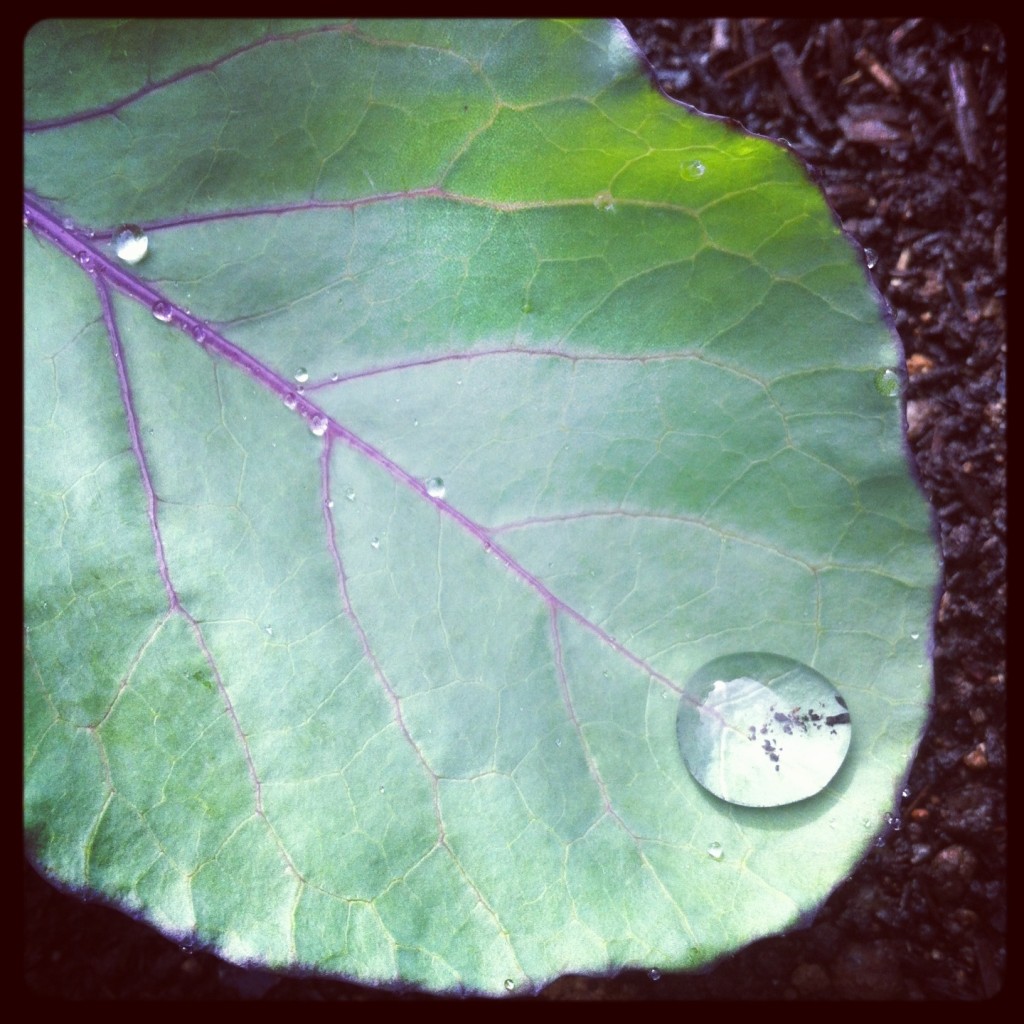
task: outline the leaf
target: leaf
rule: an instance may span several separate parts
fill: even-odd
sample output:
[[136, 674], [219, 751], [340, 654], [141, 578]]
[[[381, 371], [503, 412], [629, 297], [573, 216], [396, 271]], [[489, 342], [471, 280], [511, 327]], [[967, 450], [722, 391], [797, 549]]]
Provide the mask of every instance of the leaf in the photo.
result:
[[[918, 744], [931, 692], [927, 642], [937, 569], [927, 510], [908, 469], [899, 400], [874, 380], [900, 358], [861, 263], [803, 169], [785, 149], [669, 102], [651, 87], [632, 43], [618, 24], [533, 22], [78, 22], [37, 24], [25, 42], [25, 831], [40, 870], [236, 961], [326, 971], [364, 982], [498, 993], [527, 991], [564, 972], [698, 967], [755, 938], [792, 925], [846, 875], [873, 840]], [[844, 696], [853, 724], [849, 756], [818, 795], [771, 810], [726, 804], [687, 773], [675, 730], [686, 681], [711, 660], [761, 651], [812, 667]], [[149, 243], [139, 263], [118, 260], [113, 239], [137, 224]]]

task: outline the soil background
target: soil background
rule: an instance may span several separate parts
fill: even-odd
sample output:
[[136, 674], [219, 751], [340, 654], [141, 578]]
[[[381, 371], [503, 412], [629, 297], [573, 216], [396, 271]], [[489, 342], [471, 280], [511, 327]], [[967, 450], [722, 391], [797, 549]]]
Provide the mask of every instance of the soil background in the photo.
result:
[[[613, 978], [564, 977], [548, 986], [538, 998], [715, 1000], [732, 999], [986, 999], [1001, 993], [1006, 969], [1005, 646], [1006, 642], [1005, 323], [1007, 66], [1005, 36], [994, 23], [915, 20], [657, 20], [627, 20], [627, 27], [652, 64], [652, 75], [665, 92], [706, 113], [728, 116], [755, 133], [785, 139], [811, 167], [846, 230], [861, 246], [904, 345], [909, 376], [904, 388], [909, 440], [923, 488], [933, 506], [945, 564], [934, 629], [935, 706], [931, 722], [888, 832], [805, 928], [751, 945], [702, 974], [624, 972]], [[415, 998], [318, 978], [282, 977], [233, 967], [204, 952], [183, 949], [114, 909], [57, 892], [25, 862], [25, 989], [35, 999], [184, 999], [347, 1000]]]

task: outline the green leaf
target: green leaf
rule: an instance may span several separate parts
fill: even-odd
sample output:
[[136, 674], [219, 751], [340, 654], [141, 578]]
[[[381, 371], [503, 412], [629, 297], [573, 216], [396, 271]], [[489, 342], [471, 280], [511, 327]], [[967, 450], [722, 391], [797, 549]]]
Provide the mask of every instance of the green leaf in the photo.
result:
[[[801, 165], [783, 148], [668, 101], [649, 85], [639, 56], [618, 24], [533, 22], [77, 22], [37, 24], [25, 48], [25, 830], [35, 863], [60, 884], [98, 893], [170, 934], [207, 944], [228, 959], [443, 990], [525, 992], [564, 972], [696, 967], [799, 919], [850, 871], [881, 827], [920, 738], [931, 690], [927, 647], [937, 566], [927, 509], [908, 468], [899, 397], [875, 381], [900, 358], [862, 264]], [[688, 773], [676, 734], [687, 679], [710, 660], [756, 651], [808, 665], [844, 696], [854, 727], [846, 761], [818, 795], [772, 809], [734, 805], [711, 795]], [[117, 234], [136, 224], [149, 243], [138, 263], [117, 258]]]

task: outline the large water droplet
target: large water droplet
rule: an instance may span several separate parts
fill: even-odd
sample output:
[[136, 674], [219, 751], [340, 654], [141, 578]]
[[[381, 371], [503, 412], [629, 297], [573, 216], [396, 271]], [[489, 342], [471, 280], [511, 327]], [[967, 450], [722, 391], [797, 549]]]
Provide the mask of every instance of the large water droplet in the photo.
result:
[[603, 191], [596, 194], [594, 198], [594, 206], [599, 210], [606, 212], [614, 211], [614, 201], [609, 191]]
[[123, 224], [115, 233], [113, 237], [113, 243], [116, 255], [123, 261], [130, 264], [136, 264], [142, 260], [148, 251], [148, 237], [138, 225], [132, 224]]
[[167, 323], [171, 322], [173, 315], [171, 308], [168, 303], [161, 301], [157, 301], [152, 307], [151, 311], [154, 318], [161, 322]]
[[744, 653], [717, 658], [696, 671], [685, 686], [677, 721], [678, 740], [684, 761], [698, 784], [725, 801], [745, 806], [766, 807], [783, 805], [810, 797], [822, 790], [836, 774], [848, 753], [851, 737], [850, 714], [842, 697], [822, 675], [801, 662], [768, 653]]
[[887, 368], [878, 371], [874, 378], [874, 384], [877, 391], [883, 396], [890, 397], [897, 395], [899, 390], [899, 377], [893, 369]]
[[308, 381], [309, 377], [308, 371], [304, 367], [300, 367], [294, 374], [294, 378], [297, 383], [302, 384]]
[[705, 165], [701, 160], [694, 160], [684, 161], [680, 166], [680, 176], [686, 180], [697, 180], [705, 174], [706, 170]]
[[446, 489], [443, 480], [439, 477], [433, 477], [427, 481], [426, 488], [428, 495], [434, 498], [443, 499], [446, 493]]

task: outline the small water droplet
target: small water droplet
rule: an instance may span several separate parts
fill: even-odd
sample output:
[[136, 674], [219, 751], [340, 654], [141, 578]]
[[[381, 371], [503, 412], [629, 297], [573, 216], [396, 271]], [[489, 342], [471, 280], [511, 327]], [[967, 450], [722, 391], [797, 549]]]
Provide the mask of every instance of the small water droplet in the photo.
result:
[[309, 376], [308, 372], [304, 367], [300, 367], [294, 374], [294, 378], [297, 383], [302, 384], [309, 380]]
[[385, 792], [385, 787], [384, 785], [380, 785], [379, 788], [379, 792], [382, 794], [386, 793]]
[[331, 378], [330, 378], [332, 382], [337, 382], [340, 378], [340, 374], [336, 371], [331, 373]]
[[722, 844], [716, 841], [709, 844], [706, 850], [708, 856], [717, 861], [723, 860], [724, 852]]
[[348, 501], [354, 501], [356, 496], [356, 491], [350, 487], [346, 489], [345, 496]]
[[333, 499], [328, 499], [326, 502], [326, 506], [329, 510], [334, 508], [334, 503]]
[[514, 990], [515, 986], [514, 982], [511, 978], [507, 978], [504, 982], [504, 986], [506, 990], [510, 992]]
[[762, 651], [719, 657], [699, 668], [685, 685], [677, 720], [677, 737], [684, 762], [696, 781], [715, 796], [740, 806], [775, 807], [805, 799], [823, 790], [840, 768], [848, 753], [851, 737], [850, 713], [843, 698], [822, 675], [801, 662]]
[[418, 418], [413, 420], [413, 424], [414, 428], [419, 426], [419, 422]]
[[521, 311], [523, 314], [527, 314], [531, 313], [533, 309], [532, 305], [528, 302], [524, 302], [521, 307]]
[[864, 255], [866, 264], [868, 269], [872, 269], [878, 264], [878, 255], [872, 248], [864, 248]]
[[875, 374], [874, 381], [874, 385], [879, 394], [888, 397], [896, 396], [899, 391], [899, 378], [896, 372], [890, 368], [885, 368], [880, 370]]
[[457, 378], [455, 382], [457, 386], [461, 386], [463, 382], [461, 378]]
[[65, 230], [69, 231], [73, 231], [76, 227], [75, 223], [73, 219], [69, 217], [65, 217], [62, 221], [62, 226]]
[[293, 410], [297, 407], [297, 397], [293, 392], [288, 392], [283, 399], [283, 403], [288, 409]]
[[171, 308], [168, 303], [161, 301], [157, 301], [152, 307], [151, 311], [154, 318], [161, 322], [167, 323], [171, 322], [173, 315]]
[[648, 971], [648, 976], [652, 982], [656, 982], [660, 980], [662, 976], [660, 970], [653, 968]]
[[327, 432], [329, 426], [329, 422], [327, 418], [320, 415], [314, 415], [309, 421], [309, 429], [314, 436], [321, 437]]
[[909, 787], [905, 787], [901, 793], [903, 799], [909, 798], [911, 794], [911, 790]]
[[614, 201], [609, 191], [601, 191], [595, 195], [593, 202], [595, 207], [599, 210], [605, 212], [609, 212], [614, 211]]
[[560, 737], [555, 739], [555, 745], [560, 748], [562, 745], [562, 740]]
[[706, 166], [702, 161], [695, 159], [693, 160], [683, 161], [680, 166], [680, 175], [686, 180], [696, 180], [702, 177], [706, 171]]
[[446, 488], [443, 480], [439, 477], [433, 477], [428, 480], [426, 484], [426, 489], [429, 496], [439, 499], [444, 499], [446, 492]]
[[206, 328], [201, 324], [196, 323], [191, 327], [190, 332], [195, 341], [199, 344], [205, 344], [208, 336]]
[[268, 636], [273, 635], [273, 631], [272, 626], [268, 625], [266, 626], [265, 627], [265, 631]]
[[912, 632], [911, 634], [910, 632], [910, 638], [915, 641], [919, 639], [920, 634], [916, 632]]
[[377, 535], [371, 538], [371, 547], [375, 549], [379, 549], [380, 545], [380, 539]]
[[93, 263], [93, 257], [88, 251], [82, 250], [76, 254], [76, 259], [80, 266], [87, 270], [91, 270]]
[[125, 224], [118, 228], [113, 237], [113, 243], [116, 255], [123, 261], [129, 264], [136, 264], [142, 260], [148, 251], [148, 237], [138, 225], [132, 224]]

